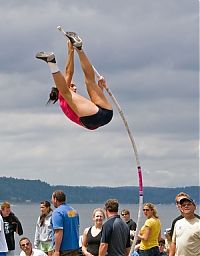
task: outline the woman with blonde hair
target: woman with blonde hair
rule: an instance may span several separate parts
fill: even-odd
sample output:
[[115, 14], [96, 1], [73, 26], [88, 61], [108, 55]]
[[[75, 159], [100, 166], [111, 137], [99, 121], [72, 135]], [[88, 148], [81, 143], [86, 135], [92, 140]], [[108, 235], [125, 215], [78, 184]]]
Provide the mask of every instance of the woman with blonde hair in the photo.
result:
[[157, 211], [154, 205], [150, 203], [145, 203], [143, 209], [144, 215], [145, 215], [147, 219], [141, 229], [139, 233], [138, 238], [141, 239], [139, 250], [139, 255], [142, 256], [158, 256], [160, 255], [159, 248], [159, 241], [161, 238], [161, 223], [157, 214]]
[[103, 224], [104, 218], [105, 220], [105, 215], [104, 211], [100, 208], [96, 208], [93, 212], [93, 217], [94, 225], [91, 227], [86, 228], [83, 233], [82, 244], [82, 251], [83, 255], [90, 256], [98, 256], [99, 246], [100, 246], [101, 234]]

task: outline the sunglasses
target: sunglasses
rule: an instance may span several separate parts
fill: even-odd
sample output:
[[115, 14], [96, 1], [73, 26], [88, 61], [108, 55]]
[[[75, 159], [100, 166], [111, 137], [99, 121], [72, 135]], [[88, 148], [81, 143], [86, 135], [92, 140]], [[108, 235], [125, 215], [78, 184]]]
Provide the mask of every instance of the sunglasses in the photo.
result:
[[30, 244], [30, 242], [28, 242], [24, 244], [21, 244], [21, 247], [29, 246]]
[[143, 211], [150, 211], [150, 209], [143, 209]]
[[194, 204], [190, 203], [189, 201], [188, 203], [184, 203], [180, 206], [183, 208], [188, 207], [189, 205], [189, 207]]
[[129, 215], [126, 213], [122, 213], [124, 214], [120, 214], [123, 216]]

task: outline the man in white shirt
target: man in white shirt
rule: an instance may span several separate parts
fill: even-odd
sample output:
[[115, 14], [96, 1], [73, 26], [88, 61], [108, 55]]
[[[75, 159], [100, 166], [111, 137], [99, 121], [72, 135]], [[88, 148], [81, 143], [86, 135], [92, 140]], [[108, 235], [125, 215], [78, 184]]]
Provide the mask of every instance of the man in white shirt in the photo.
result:
[[8, 252], [8, 249], [5, 236], [4, 229], [4, 222], [2, 217], [0, 213], [0, 256], [6, 256], [6, 252]]
[[20, 254], [20, 256], [47, 256], [46, 253], [38, 249], [34, 249], [32, 248], [32, 244], [28, 238], [26, 237], [24, 237], [20, 239], [19, 243], [20, 247], [22, 250]]
[[173, 255], [180, 256], [184, 255], [189, 256], [199, 256], [200, 254], [200, 219], [197, 218], [194, 213], [196, 209], [196, 206], [193, 200], [190, 198], [185, 197], [180, 200], [181, 211], [182, 211], [184, 218], [181, 219], [176, 222], [173, 233], [169, 256], [175, 256]]

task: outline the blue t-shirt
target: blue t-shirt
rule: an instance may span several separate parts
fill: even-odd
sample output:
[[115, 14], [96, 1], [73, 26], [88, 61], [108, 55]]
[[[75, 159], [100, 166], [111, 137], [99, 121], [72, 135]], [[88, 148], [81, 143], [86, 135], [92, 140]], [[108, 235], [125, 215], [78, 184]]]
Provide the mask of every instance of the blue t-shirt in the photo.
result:
[[[60, 251], [70, 250], [74, 250], [79, 248], [79, 216], [77, 212], [77, 211], [67, 204], [62, 204], [57, 208], [53, 211], [52, 218], [52, 222], [53, 230], [60, 229], [64, 230], [63, 231], [63, 236], [60, 248]], [[53, 238], [55, 242], [55, 237], [53, 237]]]

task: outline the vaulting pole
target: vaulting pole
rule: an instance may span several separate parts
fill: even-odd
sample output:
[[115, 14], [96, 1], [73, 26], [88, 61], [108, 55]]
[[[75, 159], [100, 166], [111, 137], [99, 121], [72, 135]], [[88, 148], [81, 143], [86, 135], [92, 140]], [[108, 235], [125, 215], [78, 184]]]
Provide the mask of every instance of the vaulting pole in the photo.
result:
[[[133, 251], [137, 241], [139, 230], [139, 226], [142, 215], [143, 201], [143, 188], [142, 171], [140, 163], [137, 149], [135, 141], [131, 132], [129, 128], [128, 123], [119, 104], [116, 99], [112, 93], [109, 88], [105, 88], [107, 92], [111, 98], [117, 109], [122, 119], [128, 134], [129, 138], [130, 139], [134, 154], [137, 166], [138, 175], [139, 191], [139, 205], [137, 221], [137, 228], [134, 236], [134, 240], [131, 246], [131, 249], [129, 255], [131, 255]], [[93, 65], [93, 67], [94, 71], [96, 75], [97, 79], [101, 79], [102, 77], [95, 68]]]

